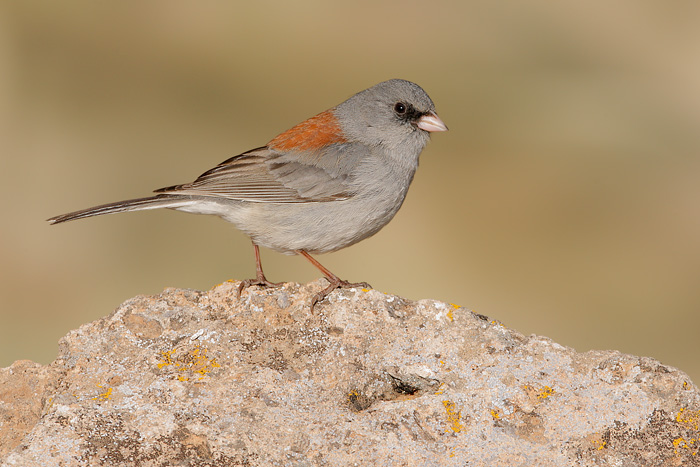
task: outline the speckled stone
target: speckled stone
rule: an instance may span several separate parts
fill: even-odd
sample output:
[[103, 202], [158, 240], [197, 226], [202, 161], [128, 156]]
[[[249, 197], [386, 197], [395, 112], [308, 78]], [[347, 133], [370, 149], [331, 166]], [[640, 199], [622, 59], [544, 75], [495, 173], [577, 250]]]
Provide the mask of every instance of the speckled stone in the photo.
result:
[[226, 282], [206, 292], [172, 289], [155, 296], [141, 296], [128, 300], [109, 316], [80, 327], [61, 340], [58, 359], [47, 367], [22, 360], [0, 371], [0, 459], [3, 466], [116, 465], [151, 466], [311, 466], [380, 465], [472, 466], [675, 466], [700, 465], [700, 398], [697, 387], [680, 371], [652, 359], [608, 351], [576, 352], [537, 335], [525, 336], [499, 322], [457, 306], [432, 300], [411, 301], [372, 290], [336, 290], [311, 313], [308, 302], [326, 283], [321, 280], [305, 285], [287, 284], [277, 289], [250, 288], [236, 300], [237, 282]]

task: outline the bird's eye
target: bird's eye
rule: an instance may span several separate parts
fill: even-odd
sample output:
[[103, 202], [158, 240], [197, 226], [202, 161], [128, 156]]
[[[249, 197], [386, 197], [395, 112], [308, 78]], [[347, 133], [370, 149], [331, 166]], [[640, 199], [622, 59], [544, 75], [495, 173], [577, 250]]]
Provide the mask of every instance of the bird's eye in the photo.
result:
[[394, 111], [399, 114], [404, 114], [406, 111], [406, 105], [400, 102], [398, 103], [396, 103], [394, 107]]

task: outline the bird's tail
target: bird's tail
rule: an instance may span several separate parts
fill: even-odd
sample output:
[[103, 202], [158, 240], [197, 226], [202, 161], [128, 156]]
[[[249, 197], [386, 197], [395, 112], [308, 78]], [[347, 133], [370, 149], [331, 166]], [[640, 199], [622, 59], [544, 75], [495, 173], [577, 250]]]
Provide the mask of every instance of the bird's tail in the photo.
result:
[[55, 224], [99, 215], [131, 211], [165, 208], [177, 208], [192, 202], [184, 197], [164, 195], [158, 195], [150, 197], [127, 200], [101, 205], [53, 217], [47, 220], [51, 224]]

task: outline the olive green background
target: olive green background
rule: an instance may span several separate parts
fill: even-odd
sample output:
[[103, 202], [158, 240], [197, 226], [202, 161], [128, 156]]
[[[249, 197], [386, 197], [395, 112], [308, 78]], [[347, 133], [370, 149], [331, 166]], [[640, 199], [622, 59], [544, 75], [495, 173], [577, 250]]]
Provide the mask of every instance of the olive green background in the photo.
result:
[[[522, 332], [545, 335], [576, 350], [613, 349], [656, 358], [700, 378], [700, 2], [650, 2], [640, 0], [612, 2], [377, 1], [336, 2], [93, 2], [0, 2], [0, 367], [22, 358], [48, 363], [56, 356], [58, 338], [81, 324], [101, 317], [135, 294], [156, 294], [165, 287], [207, 289], [229, 278], [250, 278], [255, 270], [248, 238], [220, 219], [168, 211], [120, 214], [51, 227], [44, 220], [50, 216], [106, 202], [145, 195], [155, 188], [188, 181], [226, 158], [264, 144], [276, 134], [382, 80], [398, 77], [418, 82], [430, 94], [450, 131], [433, 135], [407, 199], [394, 221], [372, 239], [318, 259], [348, 281], [368, 281], [379, 290], [415, 299], [432, 298], [464, 305]], [[320, 276], [304, 259], [262, 251], [269, 279], [306, 282]]]

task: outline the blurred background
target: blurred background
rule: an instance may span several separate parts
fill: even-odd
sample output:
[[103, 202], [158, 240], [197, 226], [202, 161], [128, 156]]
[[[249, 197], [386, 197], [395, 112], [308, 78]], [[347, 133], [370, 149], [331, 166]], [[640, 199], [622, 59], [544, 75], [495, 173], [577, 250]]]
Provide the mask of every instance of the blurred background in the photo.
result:
[[[433, 135], [406, 201], [394, 221], [374, 237], [345, 250], [318, 258], [343, 279], [369, 282], [378, 290], [415, 299], [434, 298], [465, 306], [523, 332], [544, 335], [578, 350], [611, 349], [655, 358], [686, 371], [697, 384], [700, 373], [700, 2], [554, 2], [418, 1], [348, 2], [47, 2], [0, 2], [0, 333], [0, 367], [22, 358], [49, 364], [56, 356], [58, 339], [81, 324], [105, 316], [127, 298], [175, 287], [205, 290], [227, 279], [254, 276], [253, 252], [247, 237], [218, 218], [165, 211], [120, 214], [49, 227], [47, 217], [102, 203], [146, 195], [153, 189], [190, 180], [228, 157], [263, 144], [276, 134], [380, 81], [398, 77], [418, 82], [431, 96], [450, 131]], [[320, 276], [304, 259], [263, 251], [264, 268], [270, 280], [307, 282]]]

